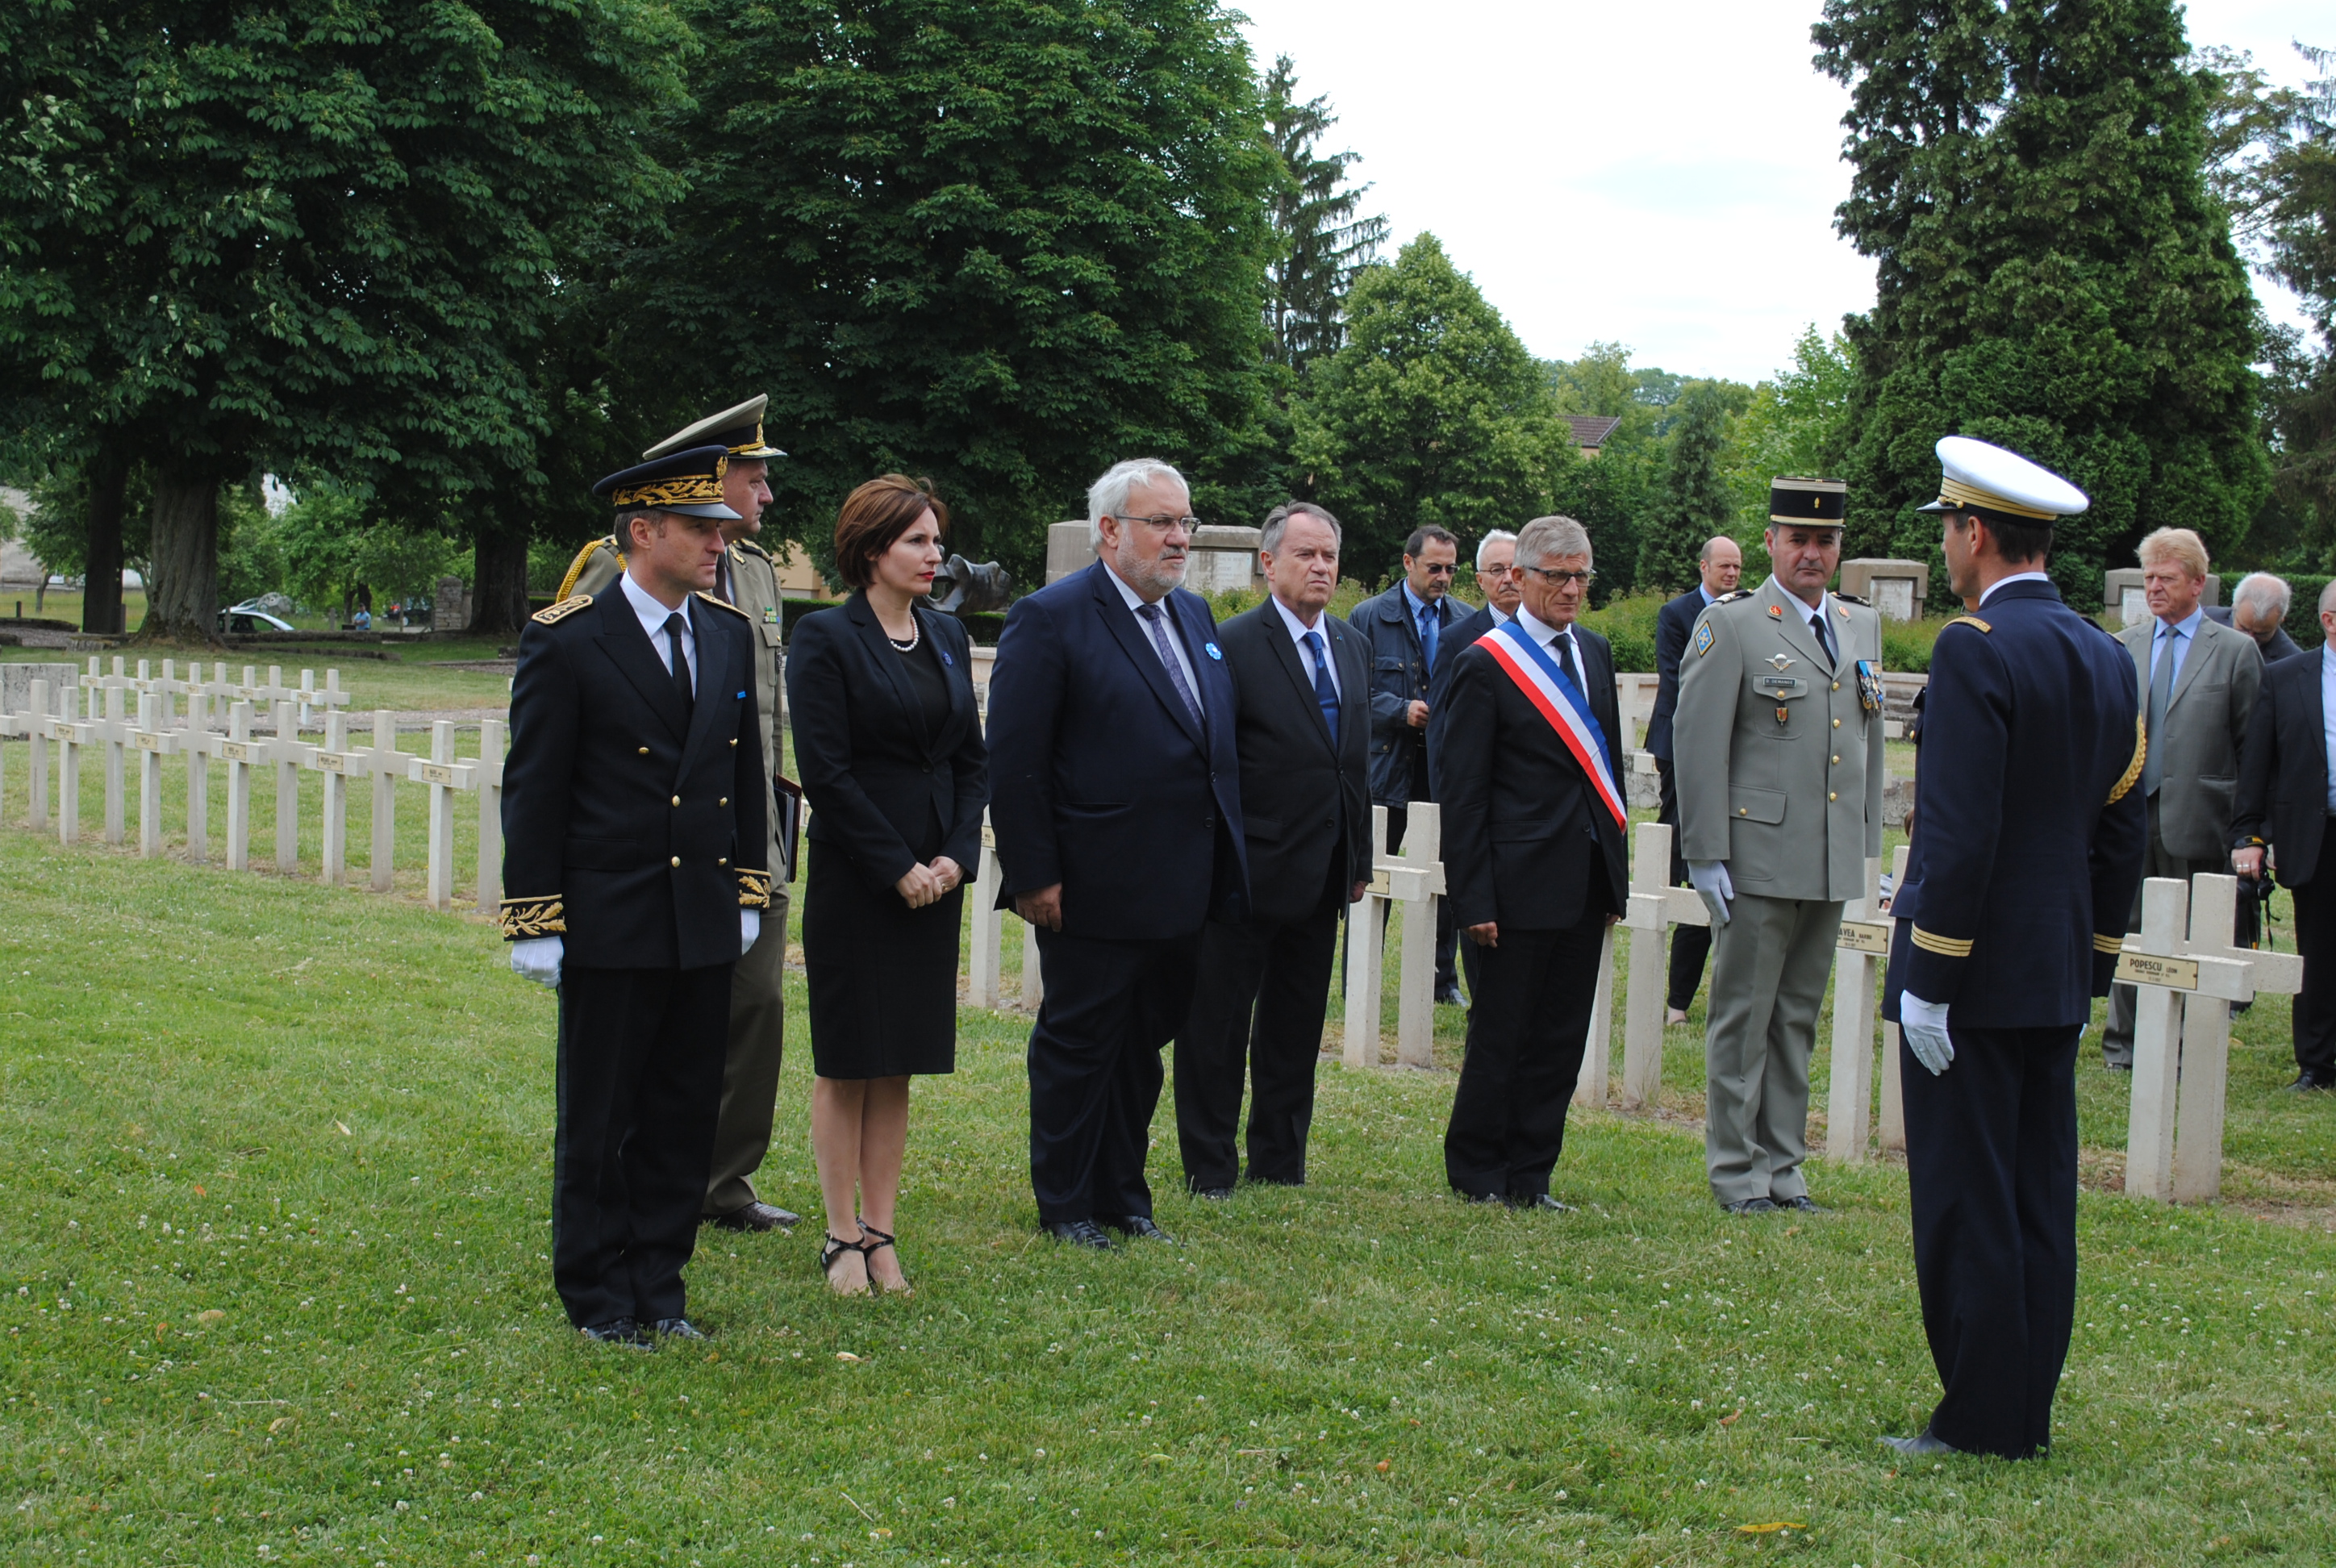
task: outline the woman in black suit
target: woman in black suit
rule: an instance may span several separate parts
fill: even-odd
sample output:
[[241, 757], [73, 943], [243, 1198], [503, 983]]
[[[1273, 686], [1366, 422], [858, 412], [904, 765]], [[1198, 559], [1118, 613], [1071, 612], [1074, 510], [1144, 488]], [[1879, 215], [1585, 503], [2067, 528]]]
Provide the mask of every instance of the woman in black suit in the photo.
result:
[[988, 791], [987, 753], [974, 697], [967, 633], [955, 618], [923, 607], [941, 562], [948, 511], [921, 482], [889, 474], [857, 487], [839, 512], [834, 550], [839, 571], [857, 590], [844, 605], [803, 618], [791, 638], [786, 676], [796, 765], [810, 809], [803, 930], [813, 1059], [813, 1138], [828, 1221], [822, 1266], [839, 1294], [907, 1290], [891, 1233], [906, 1140], [910, 1075], [953, 1071], [962, 882], [977, 860]]

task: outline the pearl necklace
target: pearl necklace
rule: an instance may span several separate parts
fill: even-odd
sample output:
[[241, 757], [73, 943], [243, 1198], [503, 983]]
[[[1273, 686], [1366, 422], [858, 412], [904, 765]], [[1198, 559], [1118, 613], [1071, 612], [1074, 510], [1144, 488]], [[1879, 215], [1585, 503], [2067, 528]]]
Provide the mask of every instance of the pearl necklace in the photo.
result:
[[891, 638], [888, 632], [885, 638], [896, 651], [904, 654], [914, 651], [920, 645], [921, 638], [921, 625], [911, 611], [912, 632], [909, 639], [903, 640]]

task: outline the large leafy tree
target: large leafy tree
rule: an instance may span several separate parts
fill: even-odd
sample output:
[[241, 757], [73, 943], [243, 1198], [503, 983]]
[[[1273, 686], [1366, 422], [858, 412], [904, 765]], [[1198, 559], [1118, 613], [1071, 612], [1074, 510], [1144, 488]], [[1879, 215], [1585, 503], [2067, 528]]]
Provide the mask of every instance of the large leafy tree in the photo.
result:
[[2336, 549], [2336, 52], [2304, 46], [2302, 51], [2321, 75], [2303, 91], [2278, 96], [2280, 131], [2272, 154], [2254, 170], [2271, 270], [2304, 301], [2310, 334], [2288, 329], [2273, 345], [2272, 423], [2278, 441], [2276, 487], [2282, 505], [2296, 518], [2315, 555], [2310, 564], [2325, 569]]
[[1577, 460], [1543, 368], [1432, 235], [1423, 234], [1402, 248], [1394, 265], [1372, 267], [1358, 276], [1348, 297], [1347, 343], [1315, 364], [1296, 412], [1296, 467], [1310, 478], [1314, 496], [1340, 517], [1347, 530], [1346, 555], [1364, 578], [1396, 567], [1406, 534], [1421, 523], [1443, 525], [1471, 543], [1489, 528], [1513, 528], [1550, 509], [1559, 476]]
[[1844, 474], [1852, 485], [1847, 554], [1935, 554], [1935, 531], [1911, 510], [1935, 493], [1934, 440], [1953, 432], [2000, 442], [2066, 473], [2093, 497], [2091, 511], [2060, 528], [2052, 570], [2074, 603], [2098, 603], [2103, 566], [2124, 563], [2141, 532], [2164, 523], [2195, 527], [2216, 550], [2242, 541], [2267, 486], [2268, 464], [2255, 428], [2253, 302], [2222, 209], [2205, 187], [2213, 74], [2187, 66], [2180, 14], [2173, 0], [1829, 0], [1815, 34], [1820, 67], [1852, 89], [1845, 149], [1855, 172], [1837, 225], [1877, 266], [1876, 306], [1846, 324], [1858, 368]]
[[1700, 547], [1714, 535], [1728, 531], [1734, 505], [1723, 471], [1728, 453], [1732, 419], [1728, 390], [1711, 382], [1690, 382], [1679, 399], [1679, 417], [1671, 433], [1662, 482], [1649, 525], [1642, 532], [1637, 571], [1637, 586], [1676, 592], [1696, 580]]
[[1375, 260], [1390, 230], [1386, 216], [1358, 216], [1359, 204], [1369, 185], [1348, 185], [1347, 171], [1361, 156], [1349, 151], [1326, 155], [1319, 144], [1337, 121], [1325, 96], [1298, 102], [1294, 63], [1285, 54], [1277, 58], [1265, 83], [1267, 129], [1283, 167], [1271, 203], [1272, 225], [1282, 249], [1270, 269], [1268, 307], [1277, 355], [1296, 373], [1315, 357], [1336, 350], [1343, 338], [1343, 300], [1356, 273]]
[[1209, 0], [700, 0], [695, 13], [708, 54], [694, 83], [695, 108], [668, 129], [693, 190], [667, 244], [635, 265], [637, 326], [655, 341], [699, 350], [675, 375], [771, 395], [767, 435], [792, 456], [771, 466], [781, 531], [825, 550], [838, 503], [855, 484], [887, 469], [930, 475], [956, 511], [952, 549], [999, 558], [1026, 583], [1042, 569], [1046, 523], [1082, 513], [1085, 484], [1114, 459], [1153, 453], [1188, 471], [1203, 516], [1246, 509], [1270, 460], [1264, 435], [1264, 275], [1275, 243], [1266, 218], [1280, 164], [1264, 132], [1259, 86], [1233, 15]]
[[537, 442], [553, 424], [531, 348], [557, 307], [569, 241], [589, 228], [618, 230], [652, 220], [667, 185], [640, 140], [651, 106], [677, 98], [687, 33], [654, 0], [12, 0], [0, 18], [0, 423], [24, 457], [86, 468], [96, 497], [125, 453], [152, 468], [149, 632], [209, 636], [218, 589], [219, 487], [264, 467], [293, 477], [323, 474], [443, 507], [509, 474], [533, 475]]

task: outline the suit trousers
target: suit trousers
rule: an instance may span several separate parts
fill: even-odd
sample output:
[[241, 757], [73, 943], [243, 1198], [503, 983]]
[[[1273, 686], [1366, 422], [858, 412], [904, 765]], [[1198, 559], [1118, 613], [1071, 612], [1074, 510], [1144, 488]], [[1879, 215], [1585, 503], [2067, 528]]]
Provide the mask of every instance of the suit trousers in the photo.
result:
[[[1440, 996], [1457, 985], [1457, 929], [1452, 921], [1448, 900], [1438, 900], [1436, 946], [1435, 991]], [[1388, 830], [1387, 850], [1391, 855], [1401, 849], [1407, 823], [1407, 806], [1390, 805], [1387, 808]], [[1381, 906], [1383, 930], [1390, 918], [1394, 905], [1391, 901]], [[1416, 786], [1416, 799], [1426, 800], [1425, 780]]]
[[1085, 938], [1041, 929], [1037, 932], [1046, 989], [1028, 1047], [1031, 1179], [1042, 1224], [1152, 1215], [1152, 1197], [1144, 1175], [1150, 1126], [1164, 1078], [1159, 1053], [1190, 1016], [1202, 934], [1126, 941]]
[[1566, 1113], [1584, 1054], [1606, 922], [1603, 897], [1585, 899], [1583, 917], [1571, 929], [1528, 930], [1501, 923], [1496, 947], [1478, 950], [1480, 989], [1469, 1009], [1465, 1051], [1445, 1143], [1447, 1179], [1454, 1189], [1471, 1198], [1527, 1201], [1548, 1192], [1551, 1174], [1562, 1152]]
[[647, 1321], [686, 1315], [682, 1269], [692, 1254], [719, 1108], [733, 964], [687, 969], [598, 969], [567, 966], [560, 988], [552, 1262], [555, 1284], [573, 1324], [584, 1328], [628, 1316]]
[[[2227, 864], [2192, 861], [2168, 852], [2162, 838], [2159, 797], [2152, 794], [2147, 801], [2148, 837], [2142, 878], [2170, 878], [2186, 882], [2199, 872], [2228, 871]], [[2134, 986], [2113, 983], [2103, 1039], [2103, 1060], [2113, 1066], [2129, 1067], [2133, 1061], [2136, 996]], [[2127, 930], [2141, 930], [2143, 887], [2137, 884]]]
[[1707, 1168], [1712, 1193], [1722, 1204], [1762, 1196], [1779, 1202], [1805, 1195], [1809, 1068], [1817, 1020], [1833, 964], [1843, 906], [1839, 901], [1775, 899], [1739, 892], [1730, 903], [1731, 919], [1717, 930], [1707, 1020]]
[[[1236, 1143], [1245, 1066], [1252, 1092], [1248, 1134], [1248, 1176], [1251, 1181], [1301, 1185], [1333, 959], [1346, 889], [1329, 885], [1313, 912], [1290, 922], [1210, 923], [1204, 928], [1191, 1017], [1175, 1038], [1175, 1096], [1180, 1146], [1187, 1187], [1194, 1191], [1233, 1186], [1240, 1174]], [[1327, 875], [1335, 883], [1341, 869], [1334, 862]]]
[[[1672, 929], [1667, 987], [1667, 1006], [1673, 1010], [1687, 1012], [1700, 984], [1713, 939], [1708, 926], [1680, 925]], [[1657, 822], [1673, 828], [1671, 881], [1674, 886], [1688, 884], [1688, 868], [1680, 848], [1680, 818], [1671, 760], [1659, 758], [1660, 805]]]
[[2325, 1082], [2336, 1078], [2336, 819], [2331, 819], [2321, 859], [2329, 872], [2290, 890], [2293, 904], [2298, 949], [2304, 960], [2303, 983], [2292, 1008], [2293, 1048], [2298, 1068]]
[[2074, 1076], [2078, 1026], [2011, 1029], [1963, 1029], [1949, 1023], [1955, 1059], [1935, 1077], [1901, 1045], [1913, 1248], [1925, 1330], [1944, 1393], [1929, 1423], [1935, 1437], [1961, 1450], [2021, 1459], [2049, 1447], [2051, 1407], [2070, 1340], [2077, 1280], [2078, 1127]]
[[732, 1213], [759, 1200], [751, 1178], [764, 1159], [771, 1141], [783, 1057], [788, 889], [774, 880], [769, 908], [763, 913], [762, 936], [735, 966], [719, 1110], [702, 1214], [708, 1219]]

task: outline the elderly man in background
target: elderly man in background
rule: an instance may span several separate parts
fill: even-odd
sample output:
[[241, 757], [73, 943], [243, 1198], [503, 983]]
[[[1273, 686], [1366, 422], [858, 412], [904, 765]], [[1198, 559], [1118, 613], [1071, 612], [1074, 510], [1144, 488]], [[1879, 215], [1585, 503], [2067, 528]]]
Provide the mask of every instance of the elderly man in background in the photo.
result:
[[[2134, 660], [2148, 744], [2139, 785], [2146, 800], [2148, 829], [2142, 877], [2187, 881], [2198, 872], [2220, 872], [2227, 862], [2244, 740], [2262, 680], [2263, 658], [2253, 638], [2207, 618], [2200, 603], [2209, 563], [2205, 544], [2193, 530], [2166, 528], [2146, 536], [2137, 549], [2151, 618], [2117, 634]], [[2104, 1059], [2112, 1069], [2132, 1069], [2136, 993], [2129, 984], [2113, 986], [2104, 1040]], [[2136, 887], [2128, 929], [2139, 929], [2141, 889]]]
[[2292, 603], [2292, 589], [2286, 581], [2268, 572], [2253, 572], [2241, 579], [2229, 607], [2205, 607], [2206, 618], [2244, 632], [2255, 641], [2264, 663], [2269, 666], [2303, 652], [2282, 626]]
[[1447, 1181], [1469, 1199], [1541, 1210], [1564, 1209], [1548, 1189], [1562, 1148], [1566, 1112], [1584, 1053], [1605, 928], [1626, 906], [1625, 803], [1618, 765], [1621, 729], [1611, 649], [1603, 638], [1575, 626], [1593, 573], [1588, 532], [1572, 518], [1535, 519], [1521, 531], [1510, 576], [1523, 593], [1517, 614], [1455, 657], [1443, 713], [1444, 857], [1455, 920], [1479, 949], [1479, 989], [1469, 1012], [1466, 1051], [1445, 1143]]
[[1002, 873], [1000, 900], [1037, 927], [1046, 992], [1028, 1045], [1031, 1175], [1042, 1227], [1066, 1244], [1109, 1250], [1108, 1225], [1139, 1240], [1170, 1240], [1155, 1224], [1144, 1172], [1151, 1124], [1163, 1080], [1160, 1052], [1190, 1016], [1204, 921], [1247, 920], [1248, 889], [1234, 722], [1237, 697], [1206, 600], [1183, 588], [1195, 520], [1183, 475], [1156, 458], [1118, 463], [1090, 487], [1089, 521], [1097, 562], [1016, 602], [1007, 617], [992, 676], [988, 726], [993, 781], [992, 822]]
[[[1429, 728], [1433, 681], [1449, 651], [1443, 647], [1445, 637], [1462, 618], [1461, 608], [1447, 596], [1457, 571], [1457, 537], [1436, 525], [1415, 528], [1405, 545], [1402, 578], [1387, 589], [1358, 604], [1348, 615], [1349, 623], [1362, 632], [1372, 647], [1370, 792], [1373, 803], [1387, 807], [1389, 851], [1399, 849], [1405, 837], [1409, 803], [1432, 800]], [[1438, 1002], [1460, 1001], [1455, 968], [1455, 929], [1439, 913], [1435, 987]]]
[[[1646, 748], [1656, 761], [1660, 783], [1659, 823], [1673, 827], [1671, 878], [1673, 885], [1688, 885], [1689, 873], [1679, 832], [1679, 803], [1673, 771], [1673, 728], [1678, 701], [1680, 663], [1698, 617], [1717, 599], [1737, 589], [1742, 573], [1742, 550], [1734, 539], [1722, 535], [1708, 540], [1698, 554], [1698, 583], [1666, 603], [1659, 613], [1656, 651], [1658, 693], [1646, 735]], [[1683, 1024], [1700, 980], [1712, 940], [1708, 927], [1681, 926], [1675, 930], [1669, 963], [1666, 1025]]]
[[[1505, 530], [1491, 530], [1481, 540], [1475, 558], [1477, 586], [1484, 599], [1484, 606], [1452, 626], [1443, 638], [1439, 674], [1449, 671], [1455, 655], [1515, 614], [1521, 601], [1520, 591], [1511, 580], [1510, 568], [1514, 561], [1517, 534]], [[1430, 693], [1431, 720], [1436, 697]], [[1436, 753], [1432, 742], [1428, 750], [1432, 761]]]

